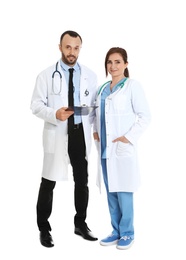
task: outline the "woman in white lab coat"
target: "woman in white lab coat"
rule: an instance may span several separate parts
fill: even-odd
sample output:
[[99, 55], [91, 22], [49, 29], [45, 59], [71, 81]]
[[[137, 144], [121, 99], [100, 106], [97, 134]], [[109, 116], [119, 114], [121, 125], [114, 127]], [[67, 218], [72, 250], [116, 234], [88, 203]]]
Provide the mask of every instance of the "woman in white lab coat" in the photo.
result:
[[[112, 79], [104, 84], [99, 90], [97, 98], [97, 104], [99, 107], [96, 112], [97, 112], [96, 122], [94, 126], [94, 138], [96, 141], [101, 162], [103, 177], [107, 193], [108, 204], [111, 220], [111, 224], [113, 229], [110, 235], [100, 241], [100, 244], [106, 246], [116, 244], [118, 249], [124, 249], [128, 248], [133, 244], [134, 240], [133, 211], [133, 194], [138, 188], [140, 184], [140, 178], [137, 154], [137, 143], [138, 139], [150, 123], [150, 114], [148, 104], [143, 89], [138, 81], [129, 78], [127, 53], [123, 48], [116, 47], [110, 49], [106, 55], [105, 62], [106, 77], [110, 73]], [[98, 180], [101, 179], [99, 175]]]

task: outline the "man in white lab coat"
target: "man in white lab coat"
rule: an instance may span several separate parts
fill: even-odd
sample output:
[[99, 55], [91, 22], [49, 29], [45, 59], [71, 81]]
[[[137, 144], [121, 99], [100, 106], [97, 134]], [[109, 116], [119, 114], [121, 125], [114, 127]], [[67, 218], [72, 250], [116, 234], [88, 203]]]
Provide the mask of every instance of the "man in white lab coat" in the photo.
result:
[[[69, 68], [73, 68], [73, 90], [74, 106], [80, 106], [84, 104], [88, 106], [92, 106], [94, 102], [97, 89], [97, 77], [95, 73], [88, 68], [82, 65], [77, 62], [78, 57], [82, 44], [82, 38], [77, 32], [71, 31], [66, 31], [61, 35], [59, 47], [62, 55], [61, 59], [54, 65], [41, 72], [37, 78], [31, 102], [31, 109], [34, 115], [44, 120], [43, 139], [44, 156], [43, 163], [42, 178], [40, 186], [37, 204], [37, 222], [40, 233], [40, 241], [43, 246], [48, 247], [53, 247], [54, 243], [50, 232], [51, 226], [48, 220], [52, 212], [53, 190], [57, 181], [68, 180], [68, 165], [71, 164], [73, 173], [74, 183], [74, 201], [76, 213], [74, 217], [74, 224], [75, 228], [74, 233], [81, 236], [87, 240], [94, 241], [98, 240], [93, 235], [86, 223], [87, 210], [89, 194], [88, 181], [88, 163], [91, 146], [91, 128], [94, 118], [94, 112], [87, 115], [74, 115], [74, 112], [67, 110], [68, 105], [68, 96]], [[68, 134], [68, 119], [73, 116], [73, 130]], [[67, 210], [63, 212], [66, 214]]]

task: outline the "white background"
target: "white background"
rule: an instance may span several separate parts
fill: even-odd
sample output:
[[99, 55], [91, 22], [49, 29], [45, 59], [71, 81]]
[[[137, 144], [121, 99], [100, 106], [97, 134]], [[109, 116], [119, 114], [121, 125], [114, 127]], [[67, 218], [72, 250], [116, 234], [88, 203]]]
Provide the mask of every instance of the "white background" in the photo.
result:
[[[9, 0], [0, 2], [0, 100], [0, 115], [1, 123], [0, 148], [1, 155], [0, 210], [0, 258], [4, 260], [15, 259], [25, 260], [36, 259], [62, 259], [66, 257], [79, 259], [110, 258], [132, 260], [136, 259], [153, 260], [159, 258], [179, 257], [180, 260], [186, 259], [185, 246], [186, 219], [185, 206], [186, 191], [185, 186], [186, 159], [185, 92], [185, 73], [186, 47], [185, 27], [186, 21], [184, 0], [163, 0], [159, 1], [145, 0], [86, 1], [36, 0], [38, 1]], [[128, 51], [130, 77], [140, 81], [144, 87], [152, 113], [152, 121], [150, 126], [139, 141], [139, 152], [142, 180], [142, 186], [135, 196], [135, 242], [132, 248], [126, 251], [118, 250], [114, 247], [103, 247], [99, 245], [99, 241], [95, 242], [86, 241], [74, 235], [73, 218], [74, 214], [73, 193], [73, 181], [70, 173], [69, 182], [57, 183], [54, 194], [54, 200], [53, 213], [50, 220], [55, 247], [50, 249], [42, 247], [39, 242], [39, 233], [37, 229], [35, 207], [38, 193], [43, 154], [42, 149], [42, 132], [43, 122], [31, 114], [30, 101], [37, 74], [42, 70], [56, 62], [61, 57], [58, 48], [60, 35], [68, 29], [77, 31], [83, 37], [83, 46], [80, 54], [79, 61], [93, 69], [98, 74], [99, 84], [105, 83], [104, 61], [105, 55], [109, 48], [116, 46], [124, 47]], [[111, 232], [110, 222], [104, 188], [100, 194], [95, 184], [96, 176], [96, 151], [93, 143], [91, 169], [89, 182], [90, 190], [90, 199], [87, 219], [87, 223], [99, 240]]]

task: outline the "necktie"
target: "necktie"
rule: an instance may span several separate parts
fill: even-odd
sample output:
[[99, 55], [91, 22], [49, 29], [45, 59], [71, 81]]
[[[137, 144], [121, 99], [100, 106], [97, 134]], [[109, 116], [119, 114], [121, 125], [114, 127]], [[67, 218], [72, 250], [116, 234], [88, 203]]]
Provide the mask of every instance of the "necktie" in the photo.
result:
[[[73, 70], [75, 69], [71, 68], [69, 70], [69, 84], [68, 99], [68, 105], [69, 107], [73, 107], [74, 106], [73, 91], [74, 93], [73, 88]], [[73, 128], [74, 122], [74, 117], [72, 114], [68, 119], [68, 134], [70, 133]]]

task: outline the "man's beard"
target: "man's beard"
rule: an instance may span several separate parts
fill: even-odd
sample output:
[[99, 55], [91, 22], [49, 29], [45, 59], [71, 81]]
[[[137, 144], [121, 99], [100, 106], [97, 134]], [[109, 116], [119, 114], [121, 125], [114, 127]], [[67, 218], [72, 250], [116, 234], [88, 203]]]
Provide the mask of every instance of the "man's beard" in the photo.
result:
[[[72, 55], [68, 55], [67, 58], [62, 52], [62, 61], [67, 65], [74, 65], [76, 63], [77, 59], [76, 57]], [[73, 58], [72, 60], [70, 59]]]

